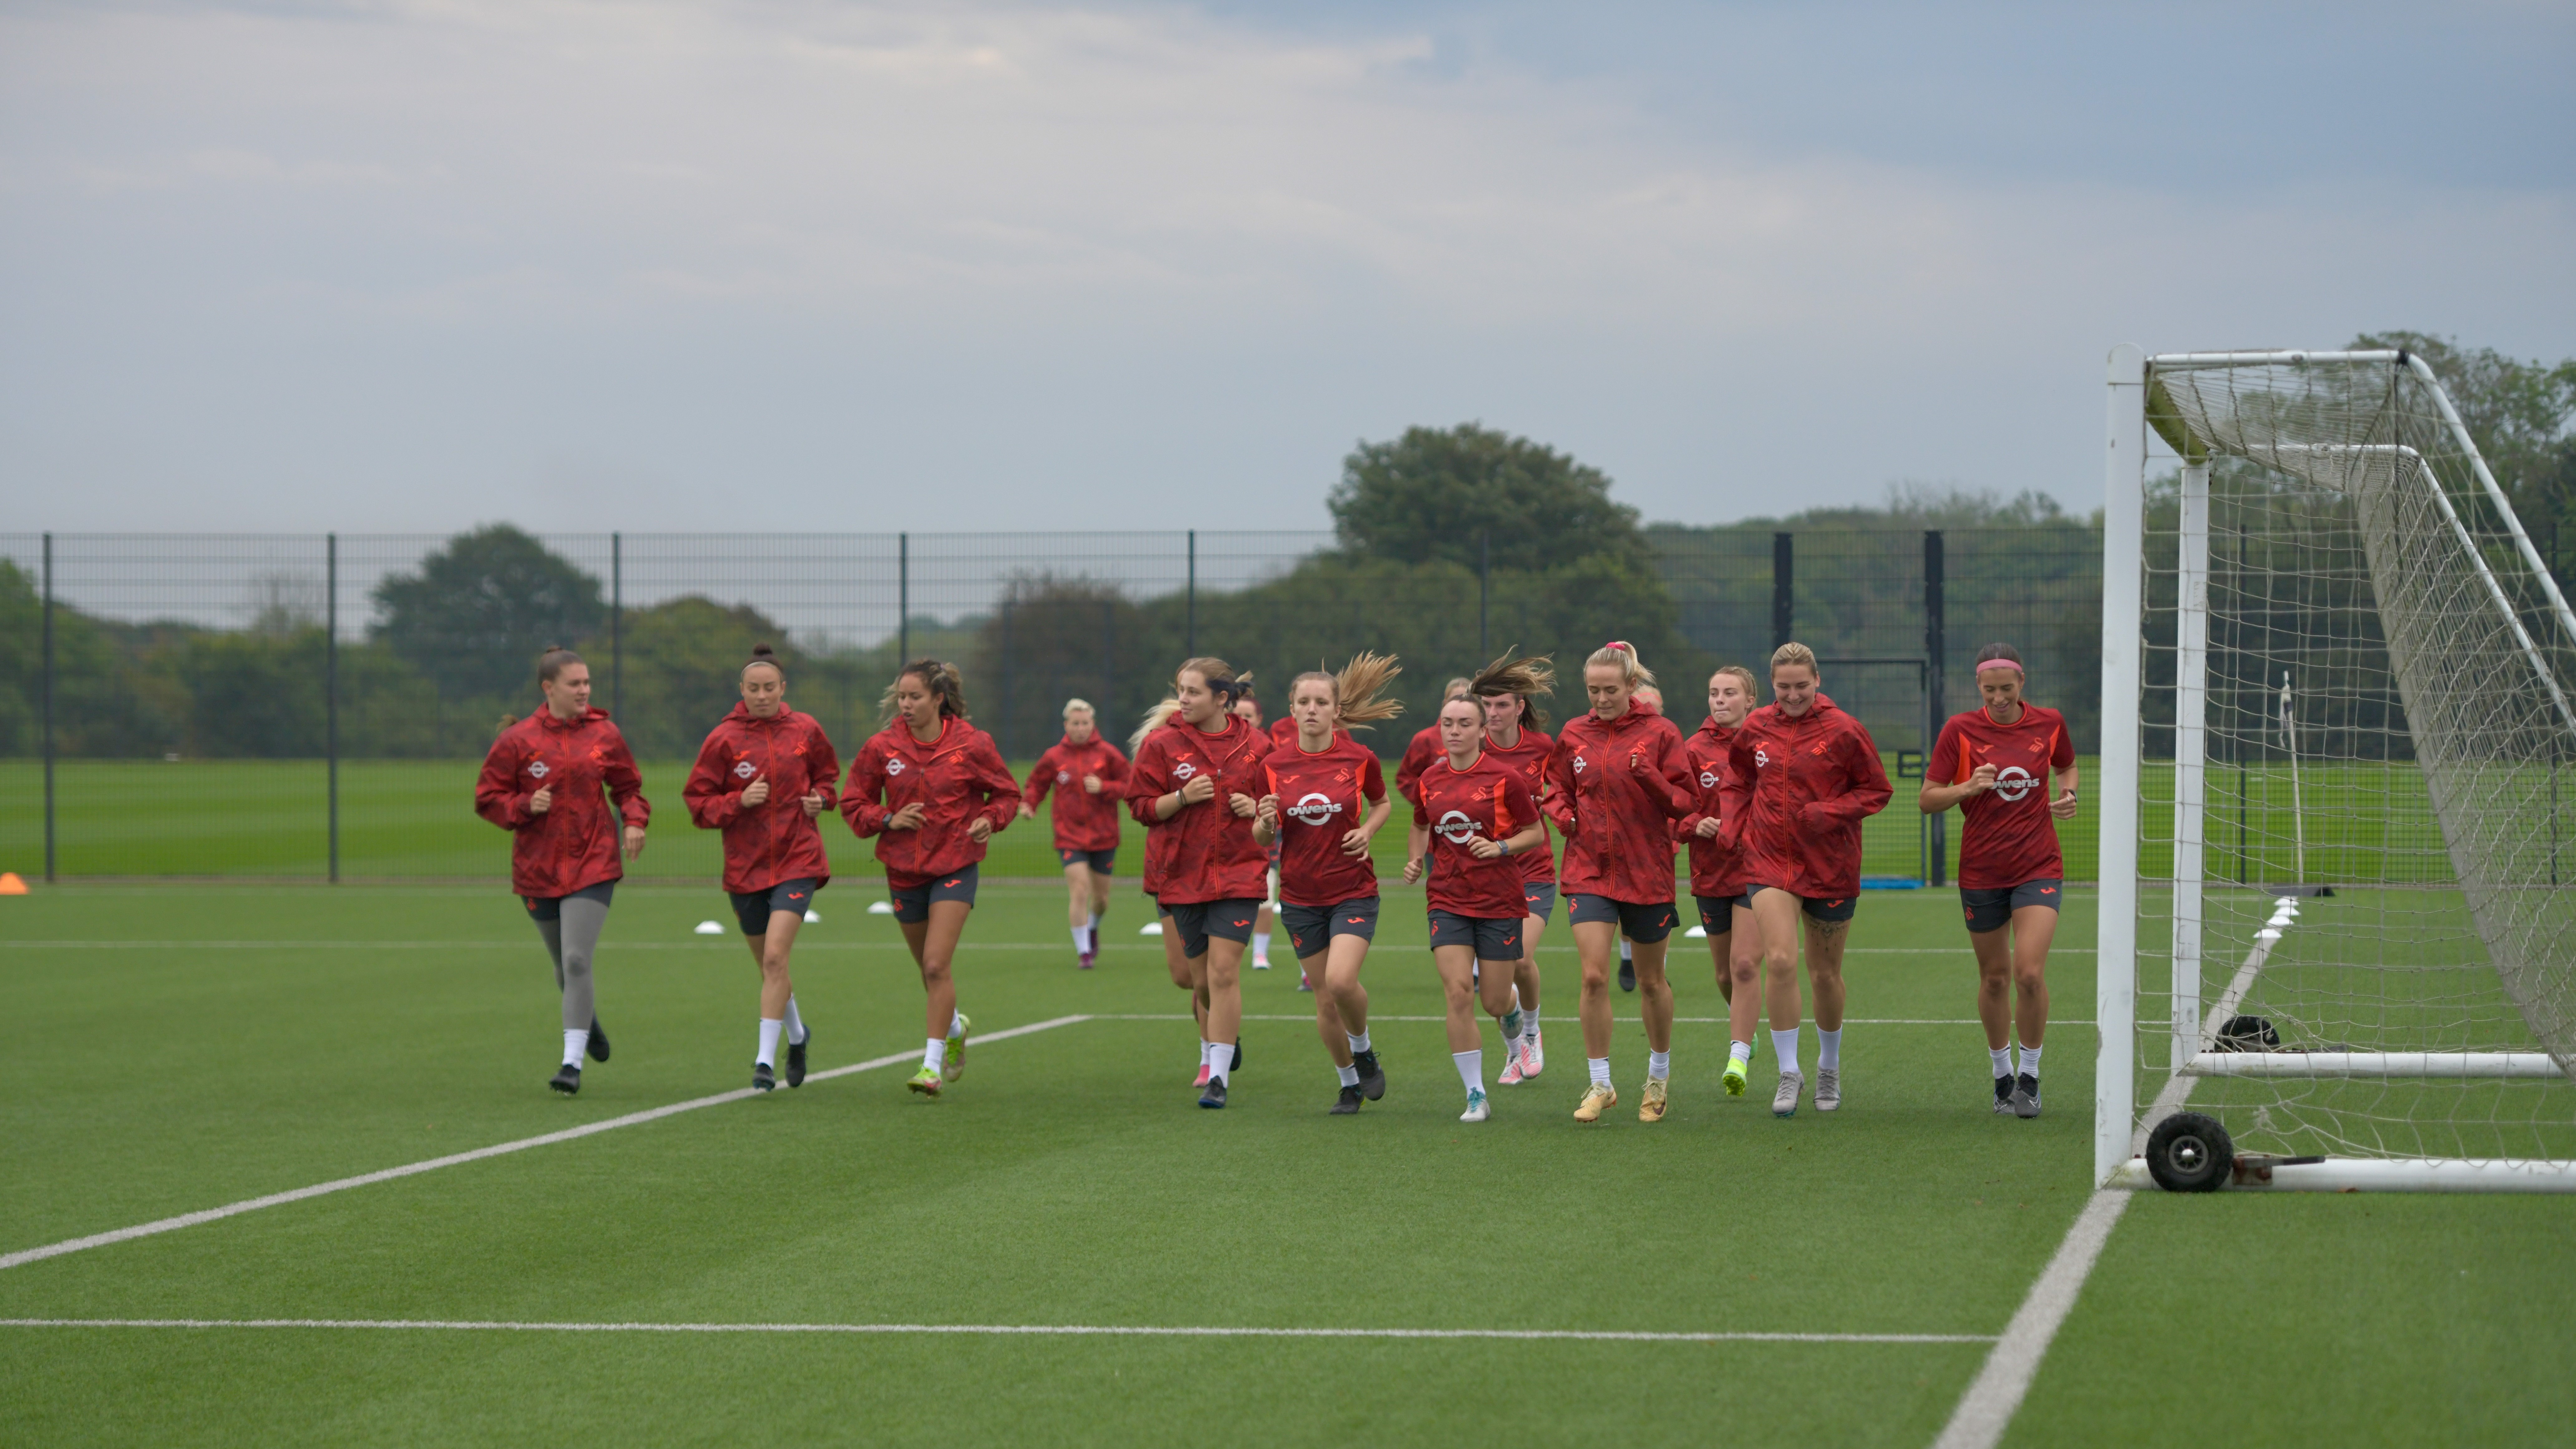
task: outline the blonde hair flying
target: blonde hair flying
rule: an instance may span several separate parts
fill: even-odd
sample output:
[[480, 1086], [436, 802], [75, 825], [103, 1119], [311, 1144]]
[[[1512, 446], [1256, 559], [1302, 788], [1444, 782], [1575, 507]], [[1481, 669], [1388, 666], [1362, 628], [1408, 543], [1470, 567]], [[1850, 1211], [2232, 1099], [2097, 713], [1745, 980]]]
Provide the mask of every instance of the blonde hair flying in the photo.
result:
[[1392, 719], [1402, 714], [1403, 706], [1399, 700], [1381, 697], [1383, 690], [1402, 669], [1393, 656], [1364, 651], [1350, 659], [1337, 674], [1314, 670], [1300, 674], [1292, 680], [1289, 691], [1292, 704], [1298, 687], [1309, 681], [1321, 681], [1330, 687], [1336, 707], [1335, 725], [1348, 729], [1366, 729], [1374, 722]]

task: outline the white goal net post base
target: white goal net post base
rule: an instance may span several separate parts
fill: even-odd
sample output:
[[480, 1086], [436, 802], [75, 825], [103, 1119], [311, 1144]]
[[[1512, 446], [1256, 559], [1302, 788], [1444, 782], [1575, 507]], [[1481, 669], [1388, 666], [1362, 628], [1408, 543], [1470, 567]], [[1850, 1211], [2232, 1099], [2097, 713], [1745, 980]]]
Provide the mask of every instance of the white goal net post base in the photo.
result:
[[[2102, 682], [2101, 847], [2094, 1181], [2105, 1187], [2155, 1186], [2145, 1154], [2158, 1124], [2189, 1112], [2216, 1126], [2225, 1185], [2272, 1190], [2576, 1192], [2576, 841], [2560, 871], [2560, 765], [2576, 793], [2576, 620], [2428, 365], [2400, 351], [2147, 354], [2125, 345], [2109, 357]], [[2161, 435], [2177, 455], [2152, 500], [2146, 475], [2150, 437]]]

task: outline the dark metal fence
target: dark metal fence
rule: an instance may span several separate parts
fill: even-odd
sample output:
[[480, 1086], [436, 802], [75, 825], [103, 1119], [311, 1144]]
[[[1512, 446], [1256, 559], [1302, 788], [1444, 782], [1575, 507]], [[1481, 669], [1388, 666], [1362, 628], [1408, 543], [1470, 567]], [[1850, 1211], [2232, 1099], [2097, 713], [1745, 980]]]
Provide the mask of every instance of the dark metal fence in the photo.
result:
[[[1556, 714], [1580, 708], [1580, 658], [1609, 638], [1631, 639], [1664, 681], [1669, 712], [1686, 731], [1702, 720], [1701, 683], [1717, 663], [1761, 664], [1777, 641], [1794, 636], [1825, 658], [1826, 691], [1868, 723], [1898, 776], [1915, 778], [1944, 711], [1968, 707], [1974, 646], [2007, 638], [2030, 660], [2033, 696], [2065, 707], [2089, 753], [2098, 691], [2099, 534], [2074, 524], [1941, 532], [1652, 528], [1644, 564], [1575, 559], [1540, 572], [1346, 557], [1327, 533], [740, 535], [529, 535], [501, 527], [452, 536], [0, 535], [0, 867], [27, 874], [426, 878], [500, 875], [506, 843], [461, 803], [496, 728], [536, 707], [531, 662], [550, 643], [580, 648], [645, 769], [662, 821], [644, 869], [652, 875], [712, 876], [715, 846], [680, 821], [677, 784], [704, 733], [733, 703], [739, 661], [759, 641], [787, 656], [792, 702], [821, 719], [845, 752], [880, 722], [879, 698], [901, 659], [931, 655], [961, 662], [976, 717], [1020, 763], [1053, 742], [1067, 697], [1090, 699], [1115, 735], [1159, 697], [1181, 658], [1213, 653], [1252, 671], [1270, 703], [1291, 675], [1369, 647], [1401, 656], [1410, 719], [1427, 719], [1445, 680], [1509, 648], [1554, 655], [1564, 674]], [[1869, 870], [1881, 875], [1942, 879], [1944, 850], [1900, 783], [1899, 801], [1869, 828]], [[1412, 731], [1402, 722], [1374, 742], [1391, 757]]]

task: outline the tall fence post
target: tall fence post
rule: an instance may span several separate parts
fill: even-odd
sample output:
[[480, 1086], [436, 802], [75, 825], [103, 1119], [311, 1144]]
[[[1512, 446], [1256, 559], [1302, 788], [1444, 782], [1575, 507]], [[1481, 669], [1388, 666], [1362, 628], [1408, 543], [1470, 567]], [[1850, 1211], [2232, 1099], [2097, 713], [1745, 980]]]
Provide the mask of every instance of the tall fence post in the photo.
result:
[[1115, 599], [1103, 599], [1102, 656], [1102, 691], [1098, 708], [1103, 718], [1115, 708]]
[[1198, 654], [1196, 638], [1196, 529], [1188, 530], [1186, 544], [1186, 614], [1185, 657], [1195, 658]]
[[[1924, 746], [1927, 777], [1932, 769], [1931, 752], [1945, 718], [1943, 678], [1946, 653], [1945, 544], [1941, 530], [1926, 530], [1923, 537], [1923, 557], [1926, 660]], [[1927, 883], [1934, 888], [1946, 885], [1946, 812], [1926, 815]]]
[[1792, 638], [1794, 606], [1794, 533], [1783, 531], [1774, 534], [1773, 581], [1773, 644], [1774, 650]]
[[1480, 662], [1493, 656], [1489, 646], [1489, 606], [1491, 561], [1490, 528], [1480, 532], [1480, 557], [1478, 573], [1479, 593], [1479, 644], [1477, 658]]
[[337, 730], [337, 535], [326, 534], [325, 668], [324, 672], [328, 819], [327, 873], [329, 882], [337, 885], [340, 879], [340, 835], [339, 760]]
[[611, 607], [610, 617], [611, 643], [610, 714], [622, 718], [622, 532], [612, 532]]
[[1000, 603], [1000, 704], [996, 745], [1006, 760], [1010, 757], [1010, 747], [1013, 736], [1014, 706], [1012, 668], [1012, 600], [1006, 596]]
[[55, 681], [54, 613], [54, 540], [50, 531], [43, 536], [42, 559], [43, 593], [41, 640], [41, 698], [44, 806], [44, 877], [50, 885], [57, 876], [54, 705]]
[[909, 532], [901, 532], [899, 536], [898, 577], [898, 658], [895, 668], [899, 671], [912, 659], [909, 644]]

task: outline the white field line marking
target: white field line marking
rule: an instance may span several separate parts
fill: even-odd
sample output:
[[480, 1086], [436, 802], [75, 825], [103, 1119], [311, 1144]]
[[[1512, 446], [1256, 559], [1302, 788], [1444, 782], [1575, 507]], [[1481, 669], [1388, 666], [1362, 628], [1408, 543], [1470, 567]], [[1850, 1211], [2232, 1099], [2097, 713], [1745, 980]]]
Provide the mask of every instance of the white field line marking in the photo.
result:
[[2114, 1226], [2134, 1194], [2126, 1190], [2101, 1190], [2094, 1193], [1994, 1347], [1979, 1374], [1960, 1401], [1933, 1449], [1992, 1449], [2016, 1413], [2056, 1332], [2071, 1311]]
[[[759, 1095], [748, 1087], [607, 1119], [568, 1129], [304, 1187], [123, 1228], [0, 1255], [0, 1270], [93, 1248], [195, 1226], [241, 1214], [535, 1148], [565, 1142]], [[908, 1051], [808, 1074], [807, 1082], [817, 1082], [919, 1059], [919, 1051]], [[1071, 1015], [970, 1037], [967, 1045], [980, 1045], [1090, 1020], [1086, 1015]]]
[[[2268, 957], [2295, 918], [2285, 913], [2295, 903], [2282, 897], [2232, 981], [2207, 1011], [2194, 1050], [2195, 1054], [2213, 1045], [2219, 1028], [2232, 1017], [2268, 962]], [[2131, 1144], [2131, 1158], [2142, 1155], [2154, 1126], [2182, 1109], [2200, 1079], [2191, 1072], [2175, 1072], [2134, 1126]]]
[[1994, 1343], [1993, 1335], [1760, 1332], [1691, 1332], [1384, 1328], [1310, 1328], [1194, 1326], [942, 1324], [685, 1323], [270, 1319], [22, 1319], [0, 1319], [0, 1327], [40, 1328], [295, 1329], [605, 1333], [735, 1333], [1257, 1338], [1565, 1340], [1622, 1342], [1904, 1344]]
[[[1892, 1019], [1846, 1018], [1846, 1025], [1978, 1026], [1982, 1023], [1976, 1019]], [[1196, 1020], [1191, 1014], [1093, 1013], [1089, 1019], [1105, 1021], [1173, 1021]], [[1438, 1023], [1446, 1021], [1446, 1016], [1373, 1014], [1370, 1021], [1413, 1023]], [[1315, 1020], [1311, 1014], [1268, 1014], [1246, 1013], [1242, 1019], [1253, 1021], [1308, 1022]], [[1675, 1016], [1676, 1024], [1731, 1024], [1729, 1018]], [[2088, 1019], [2073, 1020], [2053, 1019], [2048, 1025], [2059, 1027], [2092, 1027], [2095, 1023]]]

